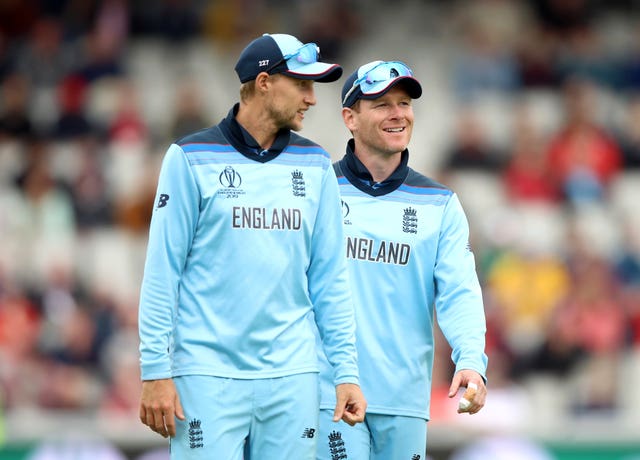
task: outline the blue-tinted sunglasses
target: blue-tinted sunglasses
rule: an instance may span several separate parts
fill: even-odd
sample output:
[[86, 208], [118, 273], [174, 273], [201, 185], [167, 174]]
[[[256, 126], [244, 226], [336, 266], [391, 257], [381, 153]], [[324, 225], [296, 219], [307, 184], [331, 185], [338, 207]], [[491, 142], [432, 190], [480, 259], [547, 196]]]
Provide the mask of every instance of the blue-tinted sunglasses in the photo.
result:
[[355, 80], [352, 86], [343, 98], [342, 104], [344, 105], [353, 92], [359, 87], [362, 93], [366, 95], [373, 95], [379, 93], [388, 87], [391, 82], [397, 78], [402, 77], [413, 77], [413, 72], [407, 65], [399, 61], [382, 61], [365, 71], [363, 75]]
[[294, 52], [283, 56], [284, 57], [264, 70], [268, 73], [275, 68], [285, 62], [287, 62], [287, 66], [289, 70], [293, 70], [302, 66], [318, 62], [319, 56], [319, 48], [314, 42], [305, 44]]

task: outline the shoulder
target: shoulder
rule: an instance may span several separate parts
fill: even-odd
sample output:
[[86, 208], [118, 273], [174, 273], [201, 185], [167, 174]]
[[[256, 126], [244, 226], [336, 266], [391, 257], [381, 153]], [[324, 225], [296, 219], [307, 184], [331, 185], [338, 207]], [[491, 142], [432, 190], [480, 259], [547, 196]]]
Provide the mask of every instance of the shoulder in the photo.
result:
[[451, 195], [454, 193], [452, 189], [418, 172], [411, 168], [408, 168], [409, 170], [403, 185], [419, 190], [421, 189], [429, 192], [444, 195]]
[[290, 137], [289, 148], [294, 150], [298, 153], [320, 154], [330, 160], [330, 156], [328, 152], [321, 146], [315, 142], [292, 131]]
[[174, 143], [184, 148], [185, 146], [195, 144], [228, 144], [217, 125], [212, 127], [206, 128], [189, 134], [175, 141]]

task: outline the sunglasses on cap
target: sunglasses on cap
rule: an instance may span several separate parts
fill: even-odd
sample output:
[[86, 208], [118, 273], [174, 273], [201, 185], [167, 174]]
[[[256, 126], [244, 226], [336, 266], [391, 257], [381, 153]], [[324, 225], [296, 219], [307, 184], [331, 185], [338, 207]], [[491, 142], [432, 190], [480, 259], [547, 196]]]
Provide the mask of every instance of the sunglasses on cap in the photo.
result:
[[264, 71], [268, 73], [280, 65], [285, 61], [287, 64], [288, 70], [294, 70], [305, 65], [318, 62], [319, 56], [319, 47], [314, 43], [307, 43], [294, 52], [283, 56], [283, 58], [276, 62]]
[[407, 65], [399, 61], [382, 61], [370, 68], [360, 77], [355, 80], [352, 86], [343, 98], [342, 104], [344, 105], [353, 92], [359, 87], [363, 95], [374, 95], [381, 92], [387, 88], [391, 82], [400, 77], [413, 77], [413, 72]]

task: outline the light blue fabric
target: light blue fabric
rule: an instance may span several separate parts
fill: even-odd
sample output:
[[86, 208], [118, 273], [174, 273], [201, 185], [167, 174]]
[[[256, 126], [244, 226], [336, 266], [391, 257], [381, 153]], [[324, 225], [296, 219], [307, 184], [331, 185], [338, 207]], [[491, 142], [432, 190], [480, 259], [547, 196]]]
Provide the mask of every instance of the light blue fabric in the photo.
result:
[[333, 412], [329, 410], [321, 410], [320, 417], [320, 438], [318, 442], [318, 451], [317, 460], [335, 460], [342, 459], [357, 460], [424, 459], [426, 454], [427, 432], [427, 421], [421, 418], [372, 414], [367, 414], [366, 421], [352, 427], [342, 421], [336, 423], [332, 420]]
[[[245, 458], [264, 459], [289, 459], [314, 460], [317, 446], [319, 389], [317, 372], [270, 379], [234, 379], [193, 375], [174, 378], [187, 420], [177, 422], [176, 436], [171, 439], [171, 459], [241, 460]], [[244, 457], [245, 441], [248, 455]]]

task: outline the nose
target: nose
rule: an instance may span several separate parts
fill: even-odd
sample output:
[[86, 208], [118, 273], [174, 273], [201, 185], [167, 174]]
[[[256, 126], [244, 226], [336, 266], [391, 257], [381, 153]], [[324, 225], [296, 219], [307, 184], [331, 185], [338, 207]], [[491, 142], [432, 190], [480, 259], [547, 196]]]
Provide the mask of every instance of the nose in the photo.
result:
[[390, 117], [392, 119], [401, 119], [405, 118], [405, 110], [403, 106], [399, 104], [391, 104]]
[[317, 101], [317, 99], [315, 93], [314, 88], [311, 84], [305, 93], [304, 102], [309, 105], [311, 106], [316, 105]]

